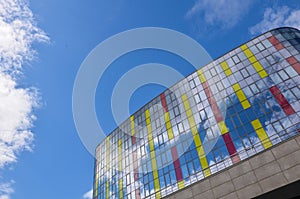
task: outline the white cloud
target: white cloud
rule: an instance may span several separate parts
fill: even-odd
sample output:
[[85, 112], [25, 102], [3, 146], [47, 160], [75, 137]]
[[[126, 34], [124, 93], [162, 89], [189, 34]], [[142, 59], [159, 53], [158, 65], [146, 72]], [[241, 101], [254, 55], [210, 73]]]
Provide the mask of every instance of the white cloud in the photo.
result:
[[283, 7], [278, 7], [274, 9], [272, 8], [266, 8], [264, 14], [262, 21], [257, 24], [249, 29], [251, 34], [259, 34], [267, 31], [274, 28], [285, 26], [294, 27], [300, 29], [300, 10], [292, 9], [286, 6], [281, 6]]
[[[9, 164], [16, 162], [18, 154], [24, 150], [31, 150], [33, 140], [34, 136], [31, 130], [35, 117], [32, 110], [38, 106], [38, 97], [36, 89], [32, 88], [24, 88], [17, 82], [25, 63], [34, 59], [36, 53], [32, 48], [33, 42], [47, 42], [48, 38], [44, 32], [37, 27], [32, 12], [28, 6], [27, 1], [23, 0], [0, 0], [0, 169]], [[0, 199], [6, 199], [13, 192], [12, 183], [5, 183], [0, 181]]]
[[0, 186], [0, 199], [9, 199], [10, 197], [10, 193], [11, 195], [14, 191], [12, 187], [12, 185], [14, 182], [12, 181], [8, 183], [1, 183]]
[[251, 0], [244, 0], [241, 4], [241, 1], [237, 0], [198, 0], [191, 9], [187, 12], [186, 17], [189, 18], [194, 17], [203, 18], [205, 23], [204, 26], [215, 26], [220, 27], [225, 29], [230, 28], [236, 25], [243, 17], [248, 11], [253, 1]]
[[[83, 199], [92, 199], [93, 191], [93, 189], [90, 190], [83, 195]], [[0, 199], [1, 199], [1, 198], [0, 197]]]

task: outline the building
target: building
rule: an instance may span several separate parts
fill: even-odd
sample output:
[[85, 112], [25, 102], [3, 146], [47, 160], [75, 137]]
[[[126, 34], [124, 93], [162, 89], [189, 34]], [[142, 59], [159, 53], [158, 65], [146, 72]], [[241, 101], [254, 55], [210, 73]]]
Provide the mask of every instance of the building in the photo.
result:
[[[283, 193], [281, 186], [285, 191], [299, 186], [300, 172], [300, 111], [300, 31], [292, 28], [278, 28], [265, 33], [229, 52], [193, 73], [156, 97], [125, 121], [97, 146], [96, 154], [93, 198], [126, 198], [130, 199], [149, 198], [219, 198], [223, 197], [232, 198], [246, 198]], [[291, 187], [284, 187], [290, 183]]]

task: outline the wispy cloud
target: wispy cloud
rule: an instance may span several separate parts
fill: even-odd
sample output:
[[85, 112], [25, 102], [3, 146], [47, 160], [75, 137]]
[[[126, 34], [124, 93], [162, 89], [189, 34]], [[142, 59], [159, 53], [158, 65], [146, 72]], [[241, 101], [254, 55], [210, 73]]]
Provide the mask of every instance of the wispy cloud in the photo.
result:
[[294, 27], [300, 29], [300, 10], [292, 9], [287, 6], [281, 6], [283, 7], [271, 8], [266, 8], [264, 12], [264, 15], [262, 21], [257, 24], [249, 29], [250, 33], [253, 34], [259, 34], [267, 31], [274, 28], [285, 26]]
[[202, 25], [205, 26], [213, 26], [219, 28], [227, 29], [232, 27], [236, 25], [247, 13], [253, 1], [251, 0], [246, 0], [242, 1], [236, 0], [197, 0], [192, 8], [187, 12], [186, 17], [189, 18], [197, 17], [198, 18], [203, 18]]
[[[18, 78], [22, 73], [22, 69], [25, 63], [34, 59], [36, 53], [32, 48], [33, 42], [47, 42], [48, 38], [44, 32], [36, 26], [32, 11], [29, 9], [27, 1], [23, 0], [0, 0], [0, 87], [0, 170], [5, 166], [17, 161], [17, 157], [20, 152], [24, 150], [31, 150], [34, 136], [31, 130], [35, 117], [32, 110], [38, 106], [38, 95], [35, 88], [24, 88], [18, 82]], [[12, 183], [0, 182], [0, 199], [8, 198], [13, 191], [11, 187]]]
[[[91, 189], [91, 190], [87, 192], [83, 195], [83, 199], [92, 199], [93, 191], [93, 189]], [[1, 198], [0, 197], [0, 199], [1, 199]]]
[[13, 182], [14, 183], [12, 180], [11, 182], [5, 183], [1, 183], [0, 186], [0, 199], [9, 199], [10, 197], [10, 193], [11, 195], [14, 191], [12, 187]]

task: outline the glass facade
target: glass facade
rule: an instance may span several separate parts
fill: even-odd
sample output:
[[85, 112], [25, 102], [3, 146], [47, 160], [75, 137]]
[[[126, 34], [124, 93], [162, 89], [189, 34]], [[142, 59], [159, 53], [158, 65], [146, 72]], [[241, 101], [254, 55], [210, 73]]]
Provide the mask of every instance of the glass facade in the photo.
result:
[[126, 198], [130, 199], [149, 198], [161, 198], [209, 176], [275, 145], [293, 136], [297, 135], [300, 131], [300, 62], [300, 33], [297, 29], [289, 28], [279, 28], [263, 34], [233, 50], [188, 76], [155, 98], [126, 120], [103, 141], [97, 147], [96, 152], [93, 199], [104, 198]]

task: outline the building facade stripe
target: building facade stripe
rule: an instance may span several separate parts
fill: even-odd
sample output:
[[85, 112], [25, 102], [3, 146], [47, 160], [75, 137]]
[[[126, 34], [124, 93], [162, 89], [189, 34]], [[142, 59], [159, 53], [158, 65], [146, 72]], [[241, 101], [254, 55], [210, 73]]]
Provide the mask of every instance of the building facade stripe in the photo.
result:
[[[171, 148], [171, 152], [176, 175], [177, 183], [179, 189], [181, 189], [184, 187], [184, 183], [181, 166], [180, 165], [178, 154], [176, 147], [177, 146], [172, 146]], [[170, 120], [169, 112], [168, 111], [168, 107], [166, 101], [165, 93], [161, 93], [160, 97], [164, 112], [165, 123], [168, 134], [169, 140], [173, 139], [174, 137], [174, 136], [171, 123]]]
[[[236, 48], [191, 74], [181, 81], [172, 86], [173, 93], [168, 90], [157, 96], [127, 119], [104, 140], [97, 147], [96, 151], [93, 199], [118, 198], [125, 198], [144, 199], [167, 197], [171, 194], [216, 173], [233, 166], [241, 160], [245, 160], [290, 138], [299, 134], [300, 89], [299, 85], [300, 79], [300, 31], [289, 28], [282, 28], [270, 31]], [[154, 107], [153, 111], [148, 107]], [[176, 99], [176, 95], [181, 97]], [[237, 156], [237, 161], [233, 158]], [[121, 163], [121, 154], [123, 159]]]
[[[109, 137], [110, 139], [109, 135], [106, 140], [106, 174], [110, 174], [110, 153], [111, 155], [110, 146], [110, 141]], [[109, 199], [110, 195], [110, 180], [107, 175], [106, 184], [106, 199]]]
[[272, 142], [270, 140], [261, 123], [259, 120], [260, 119], [256, 119], [251, 122], [251, 123], [262, 144], [264, 147], [266, 149], [272, 146]]
[[278, 40], [275, 36], [272, 36], [267, 39], [270, 41], [270, 42], [278, 51], [284, 48], [284, 47]]
[[281, 92], [277, 86], [275, 85], [273, 86], [269, 89], [276, 100], [283, 110], [287, 116], [291, 115], [295, 113], [295, 111], [291, 105], [289, 103], [285, 97]]
[[184, 107], [188, 121], [193, 137], [196, 148], [200, 162], [203, 172], [204, 176], [207, 177], [211, 175], [211, 172], [208, 166], [208, 162], [207, 161], [205, 152], [201, 141], [197, 127], [192, 113], [191, 108], [189, 103], [188, 98], [186, 94], [184, 94], [182, 95], [182, 99], [184, 106]]
[[[138, 162], [137, 152], [135, 149], [132, 153], [133, 163], [133, 172], [135, 184], [138, 183], [139, 179], [139, 175]], [[135, 127], [134, 117], [133, 114], [130, 118], [130, 124], [131, 134], [131, 138], [132, 146], [136, 144]], [[140, 192], [139, 188], [136, 188], [135, 191], [135, 198], [137, 199], [141, 199]]]
[[161, 189], [160, 188], [160, 184], [158, 176], [158, 171], [156, 157], [154, 145], [154, 142], [152, 132], [151, 122], [150, 113], [149, 109], [148, 108], [145, 112], [146, 122], [148, 134], [148, 139], [150, 150], [150, 155], [152, 167], [152, 172], [154, 181], [154, 185], [155, 193], [156, 198], [161, 198], [161, 192], [160, 194]]
[[[119, 139], [118, 142], [118, 169], [119, 173], [122, 173], [123, 169], [122, 162], [122, 139]], [[123, 198], [124, 194], [123, 196], [123, 181], [121, 176], [119, 179], [119, 198]]]
[[247, 44], [245, 44], [240, 47], [240, 48], [246, 56], [249, 61], [252, 65], [261, 78], [264, 78], [268, 76], [268, 74], [263, 68], [261, 64], [256, 58], [249, 48], [248, 48]]
[[[202, 74], [203, 78], [201, 79], [206, 80], [202, 82], [202, 86], [203, 88], [211, 108], [212, 108], [213, 114], [218, 124], [219, 129], [222, 135], [222, 137], [226, 145], [227, 150], [230, 156], [232, 161], [235, 163], [240, 161], [240, 158], [235, 147], [230, 135], [224, 135], [229, 133], [228, 129], [225, 123], [221, 112], [215, 99], [209, 86], [203, 73]], [[227, 64], [225, 66], [225, 63], [223, 67], [228, 71], [228, 69], [230, 70]]]
[[[251, 123], [258, 137], [263, 145], [265, 149], [268, 148], [273, 145], [272, 144], [268, 136], [264, 130], [259, 120], [257, 119], [256, 119], [251, 122]], [[251, 106], [246, 96], [240, 86], [239, 83], [236, 83], [232, 85], [232, 87], [236, 95], [244, 110], [245, 110], [251, 107]], [[229, 67], [225, 69], [227, 70], [230, 70], [231, 72], [231, 69]], [[226, 62], [227, 61], [225, 61], [220, 64], [224, 63], [228, 66]], [[247, 48], [245, 47], [244, 47], [242, 48], [247, 50]], [[254, 62], [257, 59], [255, 58]], [[247, 53], [250, 54], [248, 51]], [[222, 66], [223, 70], [225, 70], [224, 69]], [[254, 56], [253, 54], [253, 57], [256, 57]], [[261, 69], [260, 70], [261, 72]]]

